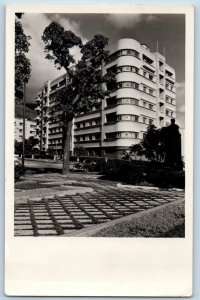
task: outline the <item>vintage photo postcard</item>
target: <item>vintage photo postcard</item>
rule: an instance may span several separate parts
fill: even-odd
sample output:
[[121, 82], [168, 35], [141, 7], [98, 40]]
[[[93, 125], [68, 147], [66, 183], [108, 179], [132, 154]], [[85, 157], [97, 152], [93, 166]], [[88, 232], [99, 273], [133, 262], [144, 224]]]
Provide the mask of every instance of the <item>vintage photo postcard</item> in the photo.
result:
[[194, 32], [193, 7], [189, 5], [83, 5], [7, 5], [6, 10], [6, 152], [5, 235], [5, 294], [11, 296], [192, 296], [192, 266], [193, 146], [193, 106]]

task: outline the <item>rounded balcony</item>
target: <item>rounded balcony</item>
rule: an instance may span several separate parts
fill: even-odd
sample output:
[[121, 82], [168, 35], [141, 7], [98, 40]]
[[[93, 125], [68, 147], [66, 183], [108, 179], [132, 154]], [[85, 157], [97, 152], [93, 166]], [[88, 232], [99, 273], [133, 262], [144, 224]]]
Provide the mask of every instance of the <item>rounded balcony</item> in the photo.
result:
[[117, 74], [116, 77], [116, 81], [119, 82], [128, 81], [135, 82], [139, 84], [140, 82], [140, 77], [137, 73], [129, 72], [121, 72]]
[[118, 57], [117, 62], [117, 66], [123, 66], [127, 65], [134, 66], [138, 68], [141, 68], [142, 65], [140, 60], [137, 58], [133, 56], [124, 55], [126, 56], [122, 56]]
[[132, 49], [140, 53], [141, 49], [141, 46], [139, 42], [133, 39], [128, 38], [125, 38], [118, 40], [117, 49], [119, 50], [128, 49]]
[[140, 116], [141, 114], [144, 115], [149, 116], [151, 118], [156, 118], [156, 111], [155, 111], [148, 109], [145, 108], [141, 106], [128, 104], [117, 105], [117, 115], [121, 115], [125, 114], [130, 115], [136, 115]]

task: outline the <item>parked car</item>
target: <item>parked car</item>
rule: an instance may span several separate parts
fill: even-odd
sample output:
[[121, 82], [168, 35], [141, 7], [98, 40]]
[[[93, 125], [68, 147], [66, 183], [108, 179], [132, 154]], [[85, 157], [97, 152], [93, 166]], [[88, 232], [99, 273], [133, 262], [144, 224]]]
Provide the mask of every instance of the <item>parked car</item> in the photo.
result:
[[74, 164], [73, 169], [73, 171], [86, 172], [93, 172], [95, 171], [96, 163], [94, 160], [89, 159], [85, 159], [83, 162], [79, 162]]

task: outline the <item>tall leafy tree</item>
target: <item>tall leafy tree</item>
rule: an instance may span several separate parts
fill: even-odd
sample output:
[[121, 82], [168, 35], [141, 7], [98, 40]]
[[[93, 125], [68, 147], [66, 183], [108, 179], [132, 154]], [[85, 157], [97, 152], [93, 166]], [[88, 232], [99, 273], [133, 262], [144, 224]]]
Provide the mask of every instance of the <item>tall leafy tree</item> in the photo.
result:
[[23, 84], [28, 82], [28, 81], [30, 77], [31, 69], [31, 65], [30, 61], [26, 56], [26, 54], [29, 50], [30, 45], [29, 41], [31, 37], [25, 34], [21, 23], [20, 20], [23, 14], [21, 13], [16, 13], [15, 16], [15, 97], [18, 101], [23, 99]]
[[[86, 112], [91, 109], [94, 103], [108, 95], [110, 90], [115, 83], [114, 74], [104, 75], [102, 73], [102, 63], [108, 59], [109, 52], [105, 49], [108, 43], [108, 39], [101, 35], [96, 35], [89, 41], [85, 44], [83, 44], [80, 38], [75, 35], [72, 31], [66, 31], [62, 26], [55, 22], [53, 22], [43, 31], [42, 39], [45, 45], [46, 58], [53, 61], [55, 65], [58, 69], [64, 68], [67, 74], [68, 82], [64, 88], [57, 90], [53, 99], [54, 103], [50, 108], [50, 120], [62, 123], [63, 131], [63, 174], [66, 174], [69, 170], [70, 143], [71, 137], [73, 119], [77, 114]], [[74, 47], [79, 47], [81, 54], [81, 58], [77, 63], [70, 50]]]

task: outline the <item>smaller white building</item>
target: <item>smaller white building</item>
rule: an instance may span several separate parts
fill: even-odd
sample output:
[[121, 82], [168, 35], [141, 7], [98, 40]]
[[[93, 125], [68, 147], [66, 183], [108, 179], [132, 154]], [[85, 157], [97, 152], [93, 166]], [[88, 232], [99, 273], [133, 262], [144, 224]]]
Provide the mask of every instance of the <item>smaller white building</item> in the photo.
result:
[[[23, 136], [23, 119], [21, 118], [15, 118], [14, 124], [15, 136], [15, 140], [19, 142], [22, 142]], [[32, 136], [34, 137], [36, 134], [36, 122], [34, 121], [29, 120], [25, 119], [25, 139], [27, 139]]]

